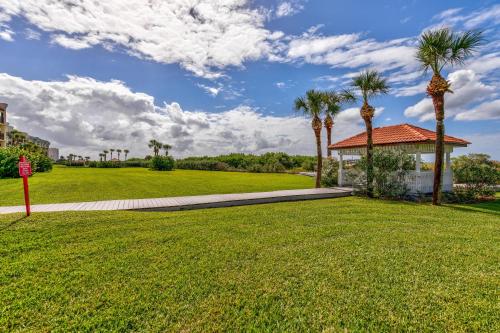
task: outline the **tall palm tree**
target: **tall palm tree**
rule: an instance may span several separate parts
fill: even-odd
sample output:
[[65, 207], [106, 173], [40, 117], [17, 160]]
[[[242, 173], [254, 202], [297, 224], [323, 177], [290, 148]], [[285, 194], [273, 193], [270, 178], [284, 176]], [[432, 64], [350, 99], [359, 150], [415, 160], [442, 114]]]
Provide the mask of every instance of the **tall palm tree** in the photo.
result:
[[321, 188], [322, 157], [321, 136], [322, 124], [321, 115], [325, 106], [324, 99], [324, 95], [322, 92], [314, 90], [309, 90], [304, 97], [299, 97], [295, 99], [294, 103], [294, 107], [295, 111], [301, 111], [307, 116], [311, 117], [312, 119], [311, 125], [315, 135], [316, 140], [317, 156], [316, 188]]
[[151, 139], [149, 142], [148, 147], [153, 149], [154, 155], [154, 156], [158, 156], [159, 152], [159, 151], [162, 147], [163, 144], [160, 142], [154, 139]]
[[324, 126], [327, 132], [327, 157], [331, 159], [332, 152], [328, 148], [331, 144], [332, 130], [334, 123], [334, 118], [345, 104], [355, 102], [356, 96], [352, 92], [348, 90], [343, 91], [339, 92], [332, 91], [326, 92], [324, 94], [326, 109], [325, 110], [326, 116], [324, 120]]
[[100, 162], [104, 162], [103, 161], [104, 154], [103, 153], [99, 153], [100, 161]]
[[104, 159], [104, 161], [106, 161], [107, 155], [109, 152], [108, 150], [103, 150], [104, 157], [103, 155]]
[[122, 151], [121, 149], [117, 149], [116, 152], [117, 150], [118, 160], [120, 160], [120, 155]]
[[367, 194], [369, 197], [373, 197], [373, 181], [374, 177], [373, 168], [373, 149], [372, 126], [372, 120], [376, 111], [369, 103], [370, 99], [382, 94], [388, 94], [389, 88], [386, 79], [381, 76], [376, 70], [367, 70], [362, 72], [357, 76], [353, 78], [352, 85], [360, 91], [363, 100], [363, 104], [360, 110], [360, 114], [365, 123], [367, 136], [367, 150], [366, 154], [367, 166], [366, 174], [367, 180]]
[[114, 153], [115, 149], [109, 149], [110, 153], [110, 160], [114, 159], [113, 158], [113, 151]]
[[129, 151], [128, 149], [124, 149], [123, 151], [125, 156], [125, 160], [126, 162], [127, 158]]
[[420, 38], [416, 56], [417, 59], [421, 64], [425, 73], [431, 68], [433, 74], [432, 78], [427, 87], [427, 93], [432, 99], [435, 111], [436, 123], [435, 161], [434, 170], [433, 197], [432, 205], [439, 205], [441, 198], [441, 190], [442, 168], [444, 156], [444, 94], [451, 91], [450, 83], [440, 74], [446, 65], [452, 66], [463, 64], [468, 57], [471, 56], [483, 40], [482, 32], [478, 31], [468, 31], [459, 34], [453, 32], [447, 28], [442, 28], [425, 32]]
[[171, 145], [167, 144], [163, 144], [162, 147], [165, 151], [165, 156], [168, 156], [169, 151], [172, 147]]

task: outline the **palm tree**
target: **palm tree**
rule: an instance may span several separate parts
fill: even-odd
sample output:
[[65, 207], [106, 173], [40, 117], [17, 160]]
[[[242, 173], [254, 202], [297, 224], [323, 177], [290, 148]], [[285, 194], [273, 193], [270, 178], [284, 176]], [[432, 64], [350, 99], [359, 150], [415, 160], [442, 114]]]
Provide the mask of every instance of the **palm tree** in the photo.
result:
[[172, 147], [171, 145], [167, 144], [163, 144], [162, 147], [165, 151], [165, 156], [168, 156], [169, 151]]
[[125, 162], [127, 160], [127, 156], [129, 152], [129, 150], [128, 149], [124, 149], [123, 151], [125, 155]]
[[103, 150], [104, 157], [103, 155], [104, 159], [105, 162], [106, 160], [107, 154], [110, 152], [107, 150]]
[[363, 100], [363, 104], [360, 110], [361, 116], [365, 123], [367, 136], [367, 151], [366, 155], [367, 167], [366, 173], [367, 181], [367, 193], [368, 197], [373, 197], [373, 181], [374, 177], [373, 170], [373, 149], [372, 126], [372, 120], [374, 116], [375, 110], [369, 103], [370, 99], [379, 95], [388, 93], [389, 87], [386, 81], [377, 71], [371, 70], [367, 70], [362, 72], [357, 76], [353, 78], [352, 86], [356, 88], [360, 91]]
[[324, 94], [326, 108], [325, 112], [326, 116], [324, 120], [324, 126], [327, 131], [327, 156], [330, 159], [332, 154], [330, 149], [328, 148], [331, 144], [332, 129], [334, 124], [334, 117], [340, 112], [342, 105], [349, 103], [355, 102], [356, 97], [350, 90], [345, 90], [341, 92], [331, 91]]
[[114, 153], [115, 149], [109, 149], [110, 153], [110, 160], [114, 159], [113, 158], [113, 151]]
[[154, 139], [151, 139], [149, 142], [148, 147], [153, 149], [154, 155], [154, 156], [158, 156], [159, 152], [163, 145], [162, 143]]
[[116, 152], [117, 150], [118, 160], [120, 160], [120, 155], [122, 151], [121, 149], [117, 149]]
[[100, 160], [100, 162], [104, 162], [103, 161], [104, 154], [102, 153], [99, 154]]
[[324, 93], [314, 90], [309, 90], [304, 97], [300, 97], [294, 100], [294, 107], [295, 111], [299, 111], [303, 112], [306, 116], [312, 117], [312, 121], [311, 125], [316, 137], [317, 159], [316, 188], [321, 188], [322, 157], [321, 136], [322, 122], [320, 117], [325, 106], [324, 101]]
[[447, 64], [451, 66], [463, 64], [468, 57], [472, 55], [477, 48], [483, 41], [482, 32], [478, 31], [469, 31], [458, 34], [453, 32], [447, 28], [438, 29], [426, 32], [420, 37], [416, 58], [421, 64], [425, 73], [431, 68], [433, 74], [432, 78], [427, 87], [427, 93], [432, 99], [435, 111], [436, 123], [435, 161], [434, 170], [433, 199], [432, 201], [433, 205], [439, 205], [441, 198], [441, 189], [442, 167], [444, 155], [444, 94], [451, 91], [450, 84], [440, 73]]

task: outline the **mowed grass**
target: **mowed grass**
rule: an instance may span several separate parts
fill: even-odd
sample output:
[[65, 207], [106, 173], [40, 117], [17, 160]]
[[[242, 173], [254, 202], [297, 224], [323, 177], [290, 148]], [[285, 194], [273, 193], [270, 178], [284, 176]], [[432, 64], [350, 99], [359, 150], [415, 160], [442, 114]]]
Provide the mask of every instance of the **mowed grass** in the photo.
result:
[[[287, 174], [259, 174], [253, 173], [177, 170], [170, 172], [157, 172], [142, 168], [101, 169], [97, 168], [71, 168], [56, 166], [52, 172], [36, 174], [29, 179], [31, 200], [33, 204], [59, 203], [102, 200], [147, 198], [196, 195], [253, 192], [310, 188], [314, 187], [314, 180], [310, 177]], [[22, 179], [0, 179], [0, 206], [24, 204], [22, 185]]]
[[14, 215], [0, 216], [0, 330], [7, 331], [167, 331], [192, 332], [231, 331], [295, 332], [310, 331], [341, 332], [392, 331], [435, 332], [500, 331], [500, 278], [499, 274], [500, 242], [500, 200], [489, 204], [433, 207], [429, 205], [351, 198], [168, 213], [121, 212], [67, 213], [36, 214], [29, 218]]

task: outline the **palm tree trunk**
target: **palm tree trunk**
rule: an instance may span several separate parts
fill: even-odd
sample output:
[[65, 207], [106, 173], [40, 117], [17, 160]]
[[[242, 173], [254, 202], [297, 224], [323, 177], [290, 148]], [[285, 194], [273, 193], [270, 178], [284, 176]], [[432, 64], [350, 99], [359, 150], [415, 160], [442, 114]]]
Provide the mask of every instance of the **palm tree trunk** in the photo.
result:
[[442, 168], [444, 156], [444, 94], [442, 95], [432, 96], [436, 114], [436, 131], [435, 154], [434, 175], [433, 192], [432, 205], [440, 205], [441, 201], [442, 173]]
[[374, 196], [373, 189], [373, 180], [374, 176], [373, 165], [373, 149], [372, 126], [372, 122], [371, 118], [364, 119], [365, 123], [367, 135], [367, 156], [366, 154], [367, 166], [366, 174], [367, 180], [367, 196], [371, 198]]
[[317, 165], [316, 182], [315, 187], [317, 188], [321, 188], [321, 184], [322, 166], [322, 157], [321, 136], [321, 129], [319, 130], [315, 129], [316, 142], [317, 150]]
[[327, 130], [327, 157], [330, 158], [332, 157], [332, 154], [331, 149], [328, 148], [331, 144], [332, 128], [333, 127], [328, 127], [326, 128]]

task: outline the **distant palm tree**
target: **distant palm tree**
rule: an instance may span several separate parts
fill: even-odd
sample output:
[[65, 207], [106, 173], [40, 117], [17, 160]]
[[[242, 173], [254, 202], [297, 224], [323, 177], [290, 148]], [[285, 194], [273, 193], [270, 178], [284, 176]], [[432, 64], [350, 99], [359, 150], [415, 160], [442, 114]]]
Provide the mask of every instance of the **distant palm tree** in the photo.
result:
[[124, 149], [124, 151], [123, 151], [125, 156], [125, 160], [126, 162], [127, 158], [129, 151], [128, 149]]
[[107, 155], [109, 152], [108, 150], [103, 150], [104, 157], [103, 155], [104, 159], [104, 161], [106, 161]]
[[323, 111], [325, 105], [324, 102], [324, 93], [314, 90], [309, 90], [304, 97], [299, 97], [295, 99], [294, 103], [294, 107], [295, 111], [300, 111], [313, 119], [311, 125], [315, 135], [316, 140], [317, 156], [316, 187], [319, 188], [321, 187], [322, 159], [321, 134], [322, 126], [322, 122], [320, 117]]
[[110, 153], [110, 160], [114, 159], [113, 158], [113, 151], [114, 153], [115, 149], [109, 149]]
[[367, 150], [366, 154], [367, 166], [366, 174], [367, 180], [367, 194], [369, 197], [373, 197], [373, 181], [374, 177], [373, 164], [373, 149], [372, 126], [372, 120], [376, 111], [369, 103], [370, 99], [379, 95], [388, 93], [389, 89], [387, 82], [377, 71], [371, 70], [367, 70], [362, 72], [357, 76], [353, 78], [352, 85], [360, 91], [363, 102], [360, 112], [361, 116], [365, 123], [367, 136]]
[[169, 151], [172, 147], [171, 145], [167, 144], [163, 144], [162, 147], [165, 151], [165, 156], [168, 156]]
[[104, 162], [103, 161], [104, 154], [102, 153], [99, 154], [100, 160], [100, 162]]
[[345, 90], [340, 92], [330, 91], [324, 93], [326, 108], [325, 110], [326, 116], [324, 120], [324, 126], [327, 131], [327, 157], [330, 158], [332, 154], [330, 149], [328, 148], [331, 144], [332, 130], [334, 123], [334, 118], [340, 111], [343, 105], [354, 102], [356, 101], [356, 97], [350, 90]]
[[117, 150], [118, 160], [120, 160], [120, 155], [122, 151], [121, 149], [117, 149], [116, 152]]
[[463, 64], [466, 59], [472, 54], [483, 41], [482, 32], [476, 31], [468, 31], [458, 34], [453, 32], [447, 28], [438, 29], [426, 32], [420, 37], [416, 58], [422, 65], [424, 71], [432, 70], [433, 74], [432, 78], [427, 88], [427, 94], [432, 98], [435, 112], [436, 124], [435, 160], [434, 171], [433, 198], [432, 205], [439, 205], [441, 200], [441, 187], [442, 167], [444, 156], [444, 95], [448, 92], [452, 92], [450, 88], [450, 83], [442, 77], [441, 72], [445, 66], [450, 65], [451, 66]]
[[87, 157], [86, 155], [85, 160], [87, 163], [90, 159], [90, 157], [88, 156]]
[[162, 143], [154, 139], [151, 139], [149, 142], [148, 147], [153, 149], [154, 155], [154, 156], [158, 156], [159, 152], [163, 145]]

